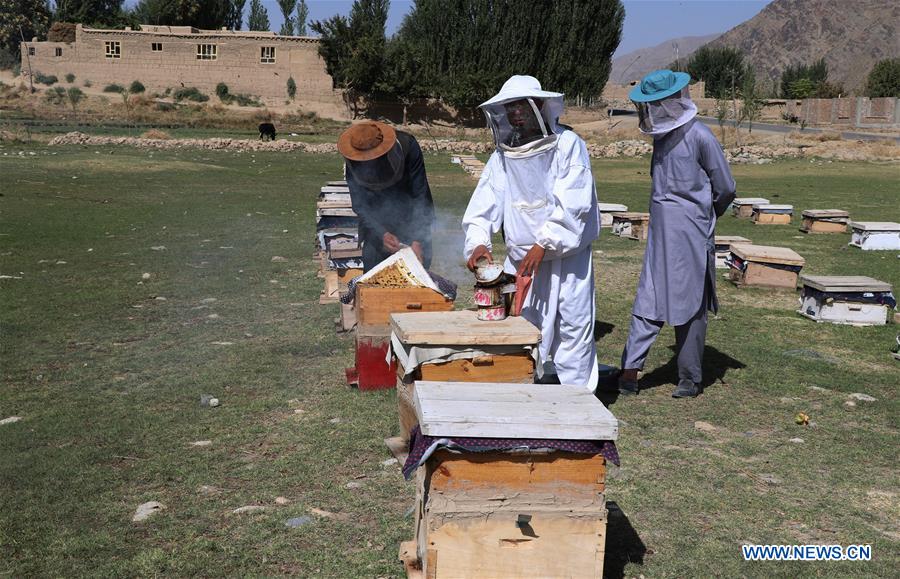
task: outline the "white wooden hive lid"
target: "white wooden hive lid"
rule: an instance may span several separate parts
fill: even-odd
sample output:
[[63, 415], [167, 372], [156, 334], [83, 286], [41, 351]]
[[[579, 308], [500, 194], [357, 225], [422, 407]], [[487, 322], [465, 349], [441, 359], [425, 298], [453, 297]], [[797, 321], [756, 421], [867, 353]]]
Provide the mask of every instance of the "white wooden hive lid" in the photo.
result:
[[618, 433], [618, 422], [611, 412], [585, 386], [563, 385], [416, 381], [414, 403], [422, 433], [429, 436], [565, 440], [616, 440]]
[[866, 231], [900, 231], [900, 223], [890, 222], [850, 221], [850, 228]]
[[893, 290], [891, 284], [866, 276], [831, 276], [809, 275], [802, 274], [800, 280], [802, 285], [811, 287], [824, 292], [858, 293], [869, 292], [889, 292]]

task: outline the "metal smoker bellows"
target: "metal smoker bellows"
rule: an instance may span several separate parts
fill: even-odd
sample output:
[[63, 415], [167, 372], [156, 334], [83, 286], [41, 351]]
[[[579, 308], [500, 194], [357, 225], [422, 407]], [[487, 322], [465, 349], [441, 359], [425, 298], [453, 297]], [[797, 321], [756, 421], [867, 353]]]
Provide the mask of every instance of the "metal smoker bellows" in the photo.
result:
[[475, 272], [474, 301], [478, 308], [477, 319], [487, 321], [502, 320], [507, 317], [516, 289], [515, 284], [515, 277], [504, 272], [501, 264], [489, 263], [487, 259], [482, 258], [477, 261]]

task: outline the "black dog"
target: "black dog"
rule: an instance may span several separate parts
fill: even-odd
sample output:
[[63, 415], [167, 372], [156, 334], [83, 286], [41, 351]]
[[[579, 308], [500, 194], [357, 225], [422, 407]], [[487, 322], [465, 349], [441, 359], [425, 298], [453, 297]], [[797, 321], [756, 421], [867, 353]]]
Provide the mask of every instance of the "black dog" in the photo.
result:
[[274, 141], [276, 137], [276, 130], [274, 124], [270, 123], [260, 123], [258, 127], [260, 140], [270, 140]]

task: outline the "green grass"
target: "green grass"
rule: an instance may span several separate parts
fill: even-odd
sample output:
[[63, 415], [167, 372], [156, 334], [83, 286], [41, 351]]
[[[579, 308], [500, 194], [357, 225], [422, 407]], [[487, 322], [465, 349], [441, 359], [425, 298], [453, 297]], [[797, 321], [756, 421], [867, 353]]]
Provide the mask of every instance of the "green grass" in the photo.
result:
[[[337, 307], [317, 305], [321, 285], [311, 261], [317, 187], [341, 174], [338, 156], [207, 151], [153, 152], [123, 148], [15, 146], [0, 146], [2, 273], [22, 279], [2, 279], [0, 418], [18, 414], [23, 420], [0, 427], [0, 574], [11, 576], [283, 575], [345, 577], [401, 576], [396, 557], [398, 542], [412, 538], [413, 489], [392, 465], [381, 439], [398, 431], [394, 391], [360, 393], [345, 386], [342, 369], [352, 364], [352, 340], [333, 331]], [[856, 328], [816, 324], [797, 315], [795, 293], [740, 290], [720, 281], [722, 311], [710, 324], [706, 375], [722, 377], [698, 400], [672, 401], [671, 329], [664, 330], [647, 364], [649, 391], [610, 406], [621, 422], [622, 467], [612, 471], [607, 490], [647, 550], [639, 565], [636, 544], [621, 545], [625, 518], [615, 517], [606, 568], [634, 576], [892, 576], [900, 561], [897, 390], [900, 367], [887, 353], [898, 326]], [[802, 208], [846, 208], [858, 219], [899, 220], [897, 165], [795, 162], [734, 167], [741, 195], [763, 195]], [[807, 272], [870, 275], [900, 287], [897, 253], [846, 249], [847, 236], [803, 236], [795, 226], [756, 227], [726, 216], [718, 232], [791, 247], [807, 258]], [[598, 316], [609, 332], [597, 342], [601, 361], [616, 365], [624, 342], [643, 246], [605, 233], [597, 243]], [[442, 155], [425, 159], [439, 214], [439, 260], [434, 269], [462, 280], [458, 224], [474, 182]], [[739, 555], [742, 543], [872, 544], [872, 563], [744, 563]], [[595, 173], [600, 199], [644, 210], [649, 182], [647, 159], [597, 161]], [[152, 499], [167, 506], [143, 524], [130, 522], [137, 505]], [[338, 514], [293, 530], [284, 520], [308, 514], [312, 507]], [[878, 402], [843, 405], [852, 391], [871, 394]], [[232, 509], [251, 504], [269, 506], [268, 511], [234, 516]], [[199, 397], [208, 393], [221, 398], [219, 409], [200, 408]], [[785, 350], [818, 351], [822, 359], [788, 357]], [[808, 412], [815, 426], [794, 425], [796, 412]], [[696, 430], [694, 421], [711, 422], [714, 432]], [[212, 440], [209, 447], [190, 447], [197, 440]]]

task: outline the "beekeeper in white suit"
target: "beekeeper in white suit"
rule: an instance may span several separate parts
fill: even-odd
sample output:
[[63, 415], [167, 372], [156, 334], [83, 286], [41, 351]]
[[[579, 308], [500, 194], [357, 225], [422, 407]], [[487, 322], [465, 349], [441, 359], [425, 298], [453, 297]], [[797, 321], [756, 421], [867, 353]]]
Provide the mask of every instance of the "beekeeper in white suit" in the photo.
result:
[[599, 236], [600, 224], [595, 187], [586, 145], [572, 130], [557, 123], [563, 109], [563, 94], [543, 90], [535, 77], [516, 75], [506, 81], [497, 95], [480, 105], [494, 136], [496, 145], [469, 203], [463, 221], [466, 236], [465, 255], [470, 270], [482, 255], [492, 260], [492, 235], [503, 229], [507, 249], [506, 272], [533, 277], [521, 315], [541, 329], [540, 355], [546, 370], [555, 371], [562, 384], [582, 384], [591, 389], [597, 385], [597, 363], [593, 331], [595, 315], [593, 270], [591, 258], [591, 243]]

